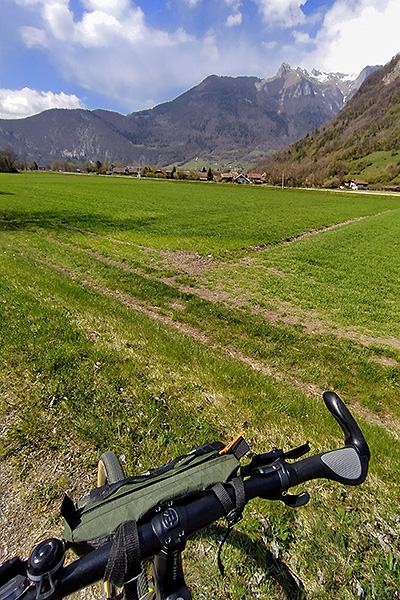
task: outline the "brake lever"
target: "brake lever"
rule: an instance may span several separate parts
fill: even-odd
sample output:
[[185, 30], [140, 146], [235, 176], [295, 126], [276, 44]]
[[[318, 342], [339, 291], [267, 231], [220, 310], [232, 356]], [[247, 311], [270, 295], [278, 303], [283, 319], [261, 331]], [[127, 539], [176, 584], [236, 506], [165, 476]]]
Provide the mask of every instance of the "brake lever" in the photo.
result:
[[306, 443], [298, 447], [288, 451], [284, 453], [283, 458], [286, 459], [297, 459], [306, 454], [310, 451], [310, 446], [308, 440]]
[[306, 491], [299, 494], [282, 494], [278, 499], [285, 503], [288, 506], [292, 508], [298, 508], [307, 504], [310, 499], [310, 494]]
[[261, 468], [269, 467], [281, 459], [286, 460], [297, 459], [310, 451], [310, 447], [308, 441], [306, 443], [298, 447], [285, 452], [281, 449], [275, 448], [269, 452], [255, 455], [252, 459], [250, 463], [242, 468], [242, 475], [246, 476], [259, 473]]

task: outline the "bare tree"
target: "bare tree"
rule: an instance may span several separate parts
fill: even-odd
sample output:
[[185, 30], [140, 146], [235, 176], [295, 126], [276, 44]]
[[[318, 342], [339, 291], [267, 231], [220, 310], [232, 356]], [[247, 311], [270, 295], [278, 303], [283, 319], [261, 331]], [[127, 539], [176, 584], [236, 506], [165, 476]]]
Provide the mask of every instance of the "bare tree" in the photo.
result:
[[0, 148], [0, 172], [17, 172], [16, 162], [18, 161], [18, 157], [12, 148], [10, 144], [6, 144], [8, 145], [2, 151]]

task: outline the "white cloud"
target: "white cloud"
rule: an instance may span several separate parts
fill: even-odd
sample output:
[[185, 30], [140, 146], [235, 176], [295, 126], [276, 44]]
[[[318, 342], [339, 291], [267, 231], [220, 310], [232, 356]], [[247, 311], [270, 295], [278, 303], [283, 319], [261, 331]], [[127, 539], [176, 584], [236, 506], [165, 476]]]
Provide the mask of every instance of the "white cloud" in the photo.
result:
[[45, 31], [41, 29], [29, 26], [21, 28], [21, 35], [23, 40], [28, 47], [28, 48], [36, 46], [40, 46], [45, 47], [47, 46], [47, 36]]
[[273, 40], [266, 42], [262, 42], [262, 46], [267, 50], [272, 50], [277, 47], [277, 41]]
[[238, 11], [239, 9], [242, 5], [242, 1], [240, 0], [224, 0], [225, 4], [229, 6], [233, 11]]
[[[72, 83], [101, 95], [129, 110], [137, 110], [170, 99], [210, 74], [233, 75], [253, 74], [265, 77], [283, 61], [296, 65], [302, 62], [304, 67], [347, 72], [360, 70], [367, 64], [384, 63], [399, 50], [397, 28], [400, 21], [400, 0], [330, 0], [332, 7], [323, 6], [306, 16], [302, 9], [307, 0], [215, 0], [215, 10], [208, 13], [202, 0], [178, 0], [198, 11], [194, 15], [185, 10], [186, 29], [182, 27], [176, 12], [172, 21], [165, 20], [165, 25], [153, 26], [151, 21], [152, 3], [141, 0], [14, 0], [33, 18], [23, 21], [31, 26], [21, 29], [24, 42], [30, 48], [36, 47], [42, 51], [46, 62], [51, 62], [57, 74]], [[259, 17], [253, 17], [258, 8]]]
[[305, 23], [305, 16], [301, 8], [305, 4], [307, 0], [253, 0], [258, 5], [259, 11], [262, 15], [265, 22], [271, 25], [278, 25], [283, 28], [289, 28]]
[[82, 3], [86, 9], [90, 12], [94, 11], [98, 11], [113, 15], [117, 17], [122, 17], [126, 11], [128, 11], [130, 7], [130, 3], [129, 0], [82, 0]]
[[74, 95], [68, 95], [64, 93], [56, 94], [52, 92], [40, 92], [26, 87], [20, 90], [0, 89], [0, 118], [9, 119], [21, 118], [44, 111], [51, 108], [66, 108], [70, 109], [77, 108], [85, 108], [84, 102]]
[[329, 71], [340, 71], [346, 73], [359, 73], [366, 65], [384, 64], [400, 51], [398, 29], [400, 21], [400, 0], [354, 0], [350, 2], [346, 0], [337, 0], [326, 14], [321, 28], [314, 41], [316, 49], [304, 58], [303, 65], [309, 68], [313, 66]]
[[309, 34], [304, 32], [298, 31], [294, 31], [293, 34], [294, 40], [295, 38], [296, 43], [303, 45], [304, 44], [308, 44], [312, 43], [312, 41]]
[[227, 27], [231, 27], [239, 25], [242, 23], [242, 13], [240, 12], [238, 12], [229, 16], [228, 17], [226, 23]]
[[[242, 21], [242, 0], [218, 0], [220, 21], [211, 22], [210, 30], [200, 33], [196, 21], [190, 33], [179, 24], [153, 27], [141, 8], [146, 6], [145, 2], [130, 0], [80, 0], [82, 10], [78, 12], [70, 0], [13, 0], [29, 9], [34, 9], [32, 26], [21, 29], [23, 40], [28, 47], [41, 49], [47, 61], [51, 61], [58, 75], [68, 81], [111, 100], [127, 110], [137, 110], [167, 100], [195, 84], [211, 73], [219, 73], [225, 75], [240, 75], [247, 72], [250, 63], [254, 72], [259, 64], [264, 72], [265, 55], [263, 50], [260, 58], [257, 49], [243, 37], [229, 35], [225, 38], [226, 26], [233, 27]], [[191, 0], [191, 6], [200, 5], [201, 0]]]
[[[94, 11], [84, 15], [81, 22], [74, 28], [75, 40], [80, 38], [82, 46], [95, 48], [98, 47], [108, 47], [116, 37], [123, 36], [124, 32], [122, 27], [118, 20], [113, 15], [98, 11]], [[133, 37], [136, 38], [139, 32], [139, 28], [137, 28]]]
[[202, 53], [206, 58], [214, 60], [218, 60], [220, 56], [216, 40], [216, 36], [214, 32], [210, 30], [205, 37], [202, 46]]
[[75, 31], [75, 24], [73, 18], [73, 14], [69, 9], [69, 4], [68, 0], [48, 0], [43, 3], [43, 8], [42, 15], [44, 20], [52, 34], [56, 39], [61, 41], [66, 42], [72, 37], [74, 37]]

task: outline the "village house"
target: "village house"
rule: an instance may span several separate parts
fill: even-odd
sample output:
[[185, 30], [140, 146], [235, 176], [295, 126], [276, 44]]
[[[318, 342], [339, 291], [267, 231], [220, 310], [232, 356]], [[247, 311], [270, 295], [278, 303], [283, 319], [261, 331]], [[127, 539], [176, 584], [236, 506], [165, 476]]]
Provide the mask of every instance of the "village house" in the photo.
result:
[[115, 174], [123, 175], [127, 174], [127, 171], [125, 167], [113, 167], [112, 169], [112, 173]]
[[233, 172], [229, 171], [230, 172], [222, 172], [220, 176], [220, 181], [223, 182], [233, 182], [234, 178], [239, 174], [237, 172]]
[[233, 179], [234, 183], [241, 184], [246, 184], [244, 185], [250, 184], [252, 183], [248, 177], [246, 175], [242, 174], [239, 174]]
[[125, 168], [127, 169], [126, 170], [127, 174], [134, 175], [138, 175], [138, 174], [140, 171], [140, 166], [129, 166]]
[[349, 185], [351, 189], [356, 190], [367, 190], [368, 188], [368, 182], [361, 180], [353, 179], [355, 180], [351, 180]]
[[261, 174], [259, 173], [249, 172], [246, 174], [247, 178], [251, 181], [251, 183], [257, 184], [261, 184], [265, 183], [265, 181], [266, 173]]

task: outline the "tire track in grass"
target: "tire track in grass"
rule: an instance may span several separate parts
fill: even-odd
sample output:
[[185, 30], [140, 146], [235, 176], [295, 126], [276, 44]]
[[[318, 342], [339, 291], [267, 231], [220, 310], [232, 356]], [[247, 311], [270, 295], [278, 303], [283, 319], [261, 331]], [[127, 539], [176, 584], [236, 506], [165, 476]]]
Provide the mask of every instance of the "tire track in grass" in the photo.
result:
[[320, 396], [323, 391], [314, 384], [306, 383], [294, 378], [288, 379], [287, 375], [275, 369], [273, 369], [261, 361], [250, 357], [242, 352], [230, 346], [219, 344], [209, 336], [195, 327], [175, 320], [170, 316], [160, 313], [157, 309], [157, 307], [151, 306], [143, 302], [139, 302], [136, 298], [125, 292], [115, 291], [102, 285], [97, 284], [87, 278], [81, 279], [79, 275], [72, 270], [50, 262], [40, 261], [44, 265], [57, 271], [80, 283], [86, 287], [121, 303], [129, 308], [181, 333], [190, 337], [196, 341], [209, 348], [217, 351], [237, 360], [262, 374], [282, 382], [286, 381], [309, 396]]
[[[80, 279], [79, 275], [73, 271], [55, 264], [42, 261], [46, 266], [52, 268], [74, 280], [78, 281], [86, 287], [116, 301], [133, 310], [164, 325], [190, 337], [204, 346], [240, 362], [263, 375], [288, 384], [299, 390], [309, 397], [321, 397], [324, 390], [315, 384], [305, 382], [280, 371], [273, 369], [261, 361], [253, 358], [236, 349], [231, 346], [219, 344], [209, 336], [195, 327], [175, 320], [169, 316], [158, 312], [156, 307], [147, 305], [127, 293], [113, 290], [102, 285], [96, 284], [88, 279]], [[400, 440], [400, 424], [395, 414], [387, 412], [383, 415], [378, 415], [369, 409], [363, 406], [355, 399], [350, 399], [348, 403], [350, 407], [356, 414], [367, 422], [385, 429], [398, 440]]]
[[[287, 325], [301, 324], [307, 334], [332, 334], [339, 338], [348, 339], [362, 344], [367, 347], [373, 344], [388, 346], [400, 350], [400, 339], [393, 337], [374, 336], [344, 328], [308, 315], [293, 314], [289, 316], [283, 316], [281, 312], [286, 312], [290, 307], [286, 306], [275, 310], [267, 310], [251, 306], [251, 312], [259, 314], [268, 320], [271, 324], [281, 322]], [[196, 276], [212, 268], [213, 262], [212, 257], [206, 257], [185, 251], [177, 251], [159, 250], [131, 242], [120, 240], [85, 230], [81, 228], [61, 223], [63, 227], [74, 230], [86, 235], [104, 239], [113, 243], [133, 246], [143, 250], [158, 252], [167, 266], [188, 275]], [[204, 286], [191, 287], [182, 285], [176, 286], [175, 277], [162, 277], [162, 282], [184, 293], [194, 294], [207, 301], [220, 302], [228, 307], [234, 306], [240, 309], [240, 300], [231, 298], [228, 292], [220, 291], [212, 291]], [[275, 243], [268, 243], [248, 248], [252, 252], [259, 252], [274, 246], [294, 243], [310, 236], [320, 234], [356, 222], [375, 217], [391, 212], [390, 210], [370, 215], [365, 215], [327, 226], [311, 230]], [[151, 275], [140, 269], [135, 269], [121, 262], [106, 257], [93, 250], [81, 250], [91, 254], [94, 258], [122, 269], [151, 279]], [[387, 366], [398, 366], [397, 361], [386, 359], [377, 357], [377, 361]], [[238, 263], [251, 262], [251, 257], [247, 257]]]
[[302, 233], [279, 241], [275, 243], [268, 243], [251, 247], [250, 250], [254, 252], [259, 252], [273, 246], [280, 245], [285, 245], [293, 243], [314, 235], [320, 234], [349, 224], [367, 219], [373, 217], [379, 216], [388, 212], [391, 212], [391, 210], [387, 210], [382, 212], [371, 215], [364, 215], [347, 220], [343, 222], [336, 223], [318, 228], [313, 229]]
[[[268, 243], [248, 247], [247, 250], [251, 252], [258, 252], [277, 245], [284, 245], [296, 242], [308, 237], [326, 232], [352, 223], [379, 216], [394, 211], [391, 209], [369, 215], [363, 215], [341, 222], [335, 223], [306, 231], [300, 234], [283, 239], [276, 242], [266, 242]], [[76, 231], [86, 235], [95, 237], [119, 244], [126, 245], [130, 245], [145, 250], [157, 250], [153, 248], [143, 246], [137, 243], [118, 239], [107, 236], [94, 232], [89, 231], [82, 228], [64, 223], [59, 223], [62, 227]], [[160, 249], [159, 252], [164, 253], [170, 253], [175, 254], [175, 251], [164, 251]], [[192, 254], [185, 251], [181, 251], [189, 256]], [[199, 255], [193, 253], [193, 256], [203, 258]], [[246, 250], [246, 248], [242, 248], [242, 250]]]
[[[201, 331], [194, 327], [178, 321], [158, 311], [156, 307], [151, 307], [144, 302], [140, 302], [131, 295], [96, 284], [87, 279], [81, 280], [78, 274], [71, 270], [44, 261], [40, 261], [47, 266], [51, 267], [76, 280], [80, 280], [82, 284], [96, 291], [122, 303], [130, 308], [182, 333], [191, 337], [203, 345], [235, 359], [266, 376], [273, 378], [280, 382], [285, 382], [311, 397], [321, 397], [323, 390], [315, 384], [302, 381], [270, 367], [261, 361], [251, 357], [232, 347], [219, 344]], [[344, 331], [337, 328], [328, 329], [323, 322], [319, 325], [310, 321], [309, 327], [302, 318], [291, 318], [291, 324], [301, 323], [307, 333], [332, 333], [338, 337], [351, 339], [367, 346], [373, 343], [378, 343], [400, 348], [400, 340], [396, 339], [374, 338], [352, 331]], [[372, 424], [383, 428], [392, 434], [396, 439], [400, 439], [400, 424], [395, 414], [387, 411], [385, 415], [378, 415], [362, 405], [355, 399], [349, 399], [349, 406], [363, 419]], [[108, 258], [92, 250], [77, 248], [81, 251], [100, 261], [151, 279], [151, 275], [143, 273], [140, 269], [130, 267], [124, 263]], [[163, 277], [163, 282], [180, 290], [195, 294], [209, 301], [220, 302], [228, 307], [233, 305], [225, 299], [221, 298], [212, 293], [212, 299], [208, 290], [204, 288], [205, 295], [198, 289], [181, 286], [177, 287], [170, 278], [166, 282]], [[257, 309], [253, 311], [261, 314], [271, 322], [276, 323], [281, 319], [279, 311], [271, 315]], [[398, 366], [398, 362], [382, 357], [376, 357], [376, 361], [381, 363], [385, 366]], [[65, 246], [77, 249], [76, 245], [60, 241], [46, 236], [53, 241]]]
[[[254, 314], [259, 314], [271, 324], [301, 325], [306, 333], [310, 335], [334, 335], [338, 338], [347, 339], [357, 342], [367, 347], [373, 344], [391, 347], [400, 351], [400, 339], [393, 337], [374, 336], [341, 327], [332, 322], [323, 321], [316, 316], [305, 314], [301, 315], [297, 314], [285, 315], [292, 307], [288, 304], [268, 310], [252, 306], [249, 310]], [[130, 245], [150, 251], [160, 252], [168, 262], [171, 268], [177, 268], [182, 273], [196, 275], [212, 266], [212, 260], [198, 255], [193, 255], [185, 251], [159, 251], [153, 248], [146, 248], [132, 242], [127, 242], [106, 237], [99, 234], [88, 232], [76, 227], [63, 225], [67, 227], [109, 241]], [[195, 295], [204, 300], [212, 302], [219, 302], [229, 308], [241, 308], [241, 302], [239, 298], [233, 299], [228, 292], [220, 290], [211, 290], [204, 286], [193, 286], [177, 285], [174, 277], [163, 277], [159, 279], [165, 284], [176, 289], [181, 292]], [[54, 242], [73, 248], [85, 253], [102, 262], [149, 279], [153, 279], [152, 275], [145, 272], [139, 268], [133, 268], [122, 262], [104, 256], [93, 250], [80, 248], [73, 244], [62, 242], [50, 236], [45, 236]], [[370, 216], [363, 216], [348, 221], [305, 233], [280, 243], [288, 243], [347, 224], [364, 219]], [[398, 362], [393, 359], [387, 359], [378, 356], [375, 361], [387, 366], [398, 366]], [[265, 244], [267, 245], [257, 247], [260, 251], [277, 244]], [[179, 265], [174, 264], [173, 256], [177, 254]], [[196, 263], [192, 271], [192, 260]], [[182, 266], [189, 265], [188, 269]], [[247, 257], [247, 261], [252, 260]], [[201, 265], [196, 264], [200, 261]]]

